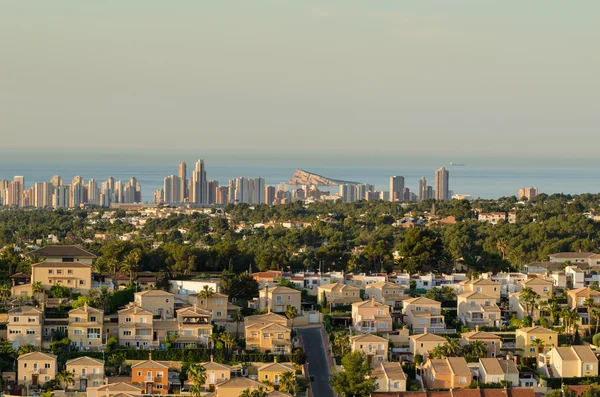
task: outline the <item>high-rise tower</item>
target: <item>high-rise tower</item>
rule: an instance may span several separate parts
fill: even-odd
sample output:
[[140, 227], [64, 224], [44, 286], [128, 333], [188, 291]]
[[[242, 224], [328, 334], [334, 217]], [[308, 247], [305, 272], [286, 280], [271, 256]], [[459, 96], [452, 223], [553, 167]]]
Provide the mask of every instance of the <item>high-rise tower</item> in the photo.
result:
[[449, 172], [443, 167], [436, 171], [435, 176], [435, 200], [449, 200]]

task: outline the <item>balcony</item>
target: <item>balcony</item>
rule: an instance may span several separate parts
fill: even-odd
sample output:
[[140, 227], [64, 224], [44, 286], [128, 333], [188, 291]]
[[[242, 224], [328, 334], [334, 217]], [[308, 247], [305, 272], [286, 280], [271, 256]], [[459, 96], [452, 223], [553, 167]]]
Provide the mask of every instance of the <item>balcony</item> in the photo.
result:
[[159, 377], [147, 376], [144, 378], [144, 382], [149, 383], [162, 383], [162, 377]]
[[46, 374], [47, 372], [48, 371], [44, 368], [35, 368], [31, 370], [32, 374]]
[[374, 327], [360, 327], [359, 325], [358, 330], [359, 331], [364, 333], [368, 333], [377, 332], [377, 329]]

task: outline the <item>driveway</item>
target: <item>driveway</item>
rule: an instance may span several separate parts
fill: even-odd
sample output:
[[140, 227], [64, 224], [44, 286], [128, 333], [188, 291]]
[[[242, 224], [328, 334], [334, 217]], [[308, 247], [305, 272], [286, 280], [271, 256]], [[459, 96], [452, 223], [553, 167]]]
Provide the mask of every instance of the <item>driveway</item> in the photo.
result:
[[313, 396], [318, 397], [336, 397], [330, 387], [329, 378], [331, 375], [329, 366], [324, 347], [324, 345], [320, 328], [309, 328], [301, 329], [297, 329], [298, 334], [302, 336], [304, 350], [307, 356], [308, 370], [310, 375], [315, 377], [311, 384]]

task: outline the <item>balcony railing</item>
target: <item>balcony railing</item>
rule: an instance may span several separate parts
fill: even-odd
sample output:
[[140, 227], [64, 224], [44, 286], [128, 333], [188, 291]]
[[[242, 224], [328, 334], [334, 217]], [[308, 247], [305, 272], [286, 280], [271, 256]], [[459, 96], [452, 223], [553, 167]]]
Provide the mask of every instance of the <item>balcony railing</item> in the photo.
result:
[[374, 327], [359, 327], [359, 331], [366, 333], [377, 332], [377, 329]]

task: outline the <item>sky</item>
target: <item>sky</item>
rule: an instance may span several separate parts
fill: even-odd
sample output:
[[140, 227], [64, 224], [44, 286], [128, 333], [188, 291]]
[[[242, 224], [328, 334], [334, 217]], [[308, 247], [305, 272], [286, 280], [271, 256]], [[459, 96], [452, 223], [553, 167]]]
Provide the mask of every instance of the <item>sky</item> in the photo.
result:
[[105, 0], [97, 1], [34, 0], [3, 2], [0, 17], [0, 153], [35, 153], [90, 151], [140, 152], [178, 152], [238, 154], [265, 156], [302, 155], [313, 152], [372, 157], [448, 156], [459, 161], [470, 156], [595, 159], [600, 139], [600, 23], [600, 1], [594, 0], [571, 2], [549, 0], [511, 1], [298, 0], [206, 1]]

